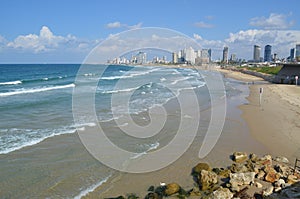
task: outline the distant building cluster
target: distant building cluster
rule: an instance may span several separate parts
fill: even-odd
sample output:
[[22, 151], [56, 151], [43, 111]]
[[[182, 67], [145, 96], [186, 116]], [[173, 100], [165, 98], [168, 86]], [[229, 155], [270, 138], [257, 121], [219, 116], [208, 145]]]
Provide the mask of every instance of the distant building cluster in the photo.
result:
[[211, 62], [211, 49], [194, 50], [192, 47], [187, 47], [189, 48], [186, 48], [177, 52], [173, 52], [172, 55], [172, 63], [177, 64], [185, 64], [196, 65], [207, 64]]
[[[147, 64], [177, 64], [198, 65], [207, 64], [212, 62], [212, 53], [211, 49], [207, 49], [195, 50], [191, 47], [188, 47], [177, 52], [173, 52], [170, 62], [165, 55], [160, 57], [157, 56], [153, 57], [151, 61], [147, 61], [147, 53], [141, 51], [135, 54], [131, 55], [131, 58], [121, 57], [114, 58], [113, 60], [108, 60], [108, 64], [136, 64], [140, 65]], [[222, 59], [217, 61], [223, 64], [239, 64], [247, 62], [254, 63], [265, 64], [270, 65], [270, 63], [300, 62], [300, 44], [296, 44], [295, 48], [290, 49], [290, 57], [281, 59], [277, 57], [277, 53], [272, 53], [272, 46], [268, 45], [264, 46], [263, 55], [261, 57], [262, 51], [261, 47], [258, 45], [253, 45], [253, 59], [247, 61], [245, 60], [237, 59], [236, 54], [231, 54], [229, 58], [229, 47], [225, 46], [223, 49]]]

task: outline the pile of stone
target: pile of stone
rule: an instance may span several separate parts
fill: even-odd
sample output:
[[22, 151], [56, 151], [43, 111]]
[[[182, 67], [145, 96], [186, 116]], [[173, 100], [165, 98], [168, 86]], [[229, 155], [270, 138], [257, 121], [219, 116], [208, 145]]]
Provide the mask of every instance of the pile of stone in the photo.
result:
[[[195, 186], [188, 190], [184, 190], [179, 184], [175, 183], [164, 184], [157, 187], [151, 186], [148, 190], [148, 194], [143, 198], [148, 199], [161, 199], [165, 197], [174, 196], [178, 198], [188, 198], [194, 196], [205, 199], [229, 199], [233, 198], [238, 199], [254, 199], [267, 198], [271, 199], [276, 198], [300, 198], [300, 172], [289, 165], [288, 159], [284, 157], [278, 157], [272, 158], [271, 155], [267, 155], [260, 157], [254, 154], [247, 155], [245, 152], [235, 152], [232, 156], [233, 163], [228, 168], [212, 168], [209, 164], [201, 162], [192, 169], [192, 175], [195, 182]], [[134, 195], [128, 195], [127, 198], [131, 199], [140, 198]], [[126, 199], [122, 196], [119, 196], [118, 199]]]

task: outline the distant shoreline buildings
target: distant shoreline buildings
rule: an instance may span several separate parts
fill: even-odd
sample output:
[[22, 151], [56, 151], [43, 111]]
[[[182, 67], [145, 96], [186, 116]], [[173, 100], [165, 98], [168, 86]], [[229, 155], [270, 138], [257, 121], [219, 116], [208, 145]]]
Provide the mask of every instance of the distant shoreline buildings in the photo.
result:
[[[107, 61], [108, 64], [131, 64], [135, 65], [158, 64], [175, 64], [198, 65], [208, 64], [213, 62], [212, 57], [212, 49], [201, 49], [196, 50], [191, 47], [187, 47], [176, 52], [171, 52], [171, 59], [167, 60], [167, 56], [163, 56], [159, 57], [158, 56], [154, 56], [151, 61], [148, 60], [147, 53], [142, 51], [132, 54], [130, 58], [122, 57], [118, 57]], [[264, 48], [264, 54], [262, 58], [261, 53], [261, 49], [260, 45], [253, 45], [253, 59], [248, 61], [239, 59], [236, 56], [236, 54], [231, 54], [229, 59], [229, 46], [224, 46], [222, 53], [222, 59], [215, 61], [221, 64], [240, 64], [249, 62], [250, 63], [264, 64], [269, 65], [272, 63], [287, 63], [300, 62], [300, 44], [296, 44], [295, 48], [290, 49], [289, 57], [285, 58], [278, 58], [277, 53], [272, 53], [272, 46], [268, 44]]]

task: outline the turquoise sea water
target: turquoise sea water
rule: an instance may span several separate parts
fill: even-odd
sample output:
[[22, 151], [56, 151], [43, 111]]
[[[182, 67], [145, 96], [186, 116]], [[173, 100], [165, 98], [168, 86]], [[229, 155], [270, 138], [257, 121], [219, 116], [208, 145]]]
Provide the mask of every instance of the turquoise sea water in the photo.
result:
[[[1, 64], [0, 69], [0, 165], [1, 170], [0, 179], [0, 195], [5, 198], [79, 198], [95, 188], [114, 175], [114, 171], [106, 167], [91, 157], [81, 143], [75, 130], [83, 130], [96, 124], [90, 122], [89, 118], [83, 118], [75, 123], [73, 119], [72, 104], [73, 89], [80, 84], [90, 86], [90, 82], [99, 81], [95, 89], [95, 109], [99, 122], [107, 122], [107, 132], [114, 140], [119, 140], [119, 135], [109, 123], [129, 112], [136, 116], [140, 113], [148, 111], [153, 107], [167, 103], [181, 92], [192, 89], [197, 90], [200, 94], [202, 107], [207, 108], [209, 101], [203, 76], [209, 72], [199, 72], [190, 68], [182, 69], [176, 68], [128, 66], [114, 65], [110, 66], [96, 65], [91, 65], [87, 73], [76, 74], [81, 66], [77, 64]], [[141, 144], [134, 141], [123, 139], [125, 147], [141, 155], [162, 145], [163, 140], [168, 140], [176, 126], [171, 123], [162, 138], [154, 137]], [[121, 104], [111, 105], [111, 97], [115, 95], [122, 97], [125, 93], [134, 91], [126, 108]], [[76, 82], [75, 79], [79, 74], [81, 82]], [[141, 119], [147, 121], [147, 113]], [[100, 69], [107, 68], [102, 75]], [[138, 87], [135, 82], [142, 82]], [[122, 81], [121, 85], [117, 84]]]

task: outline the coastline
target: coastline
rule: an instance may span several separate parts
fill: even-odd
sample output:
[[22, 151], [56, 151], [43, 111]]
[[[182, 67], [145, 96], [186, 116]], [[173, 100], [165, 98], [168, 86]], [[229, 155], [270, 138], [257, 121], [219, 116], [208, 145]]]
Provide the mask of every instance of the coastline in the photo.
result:
[[[248, 103], [240, 105], [239, 107], [242, 111], [242, 117], [248, 125], [251, 135], [255, 139], [263, 145], [270, 151], [271, 155], [279, 155], [287, 157], [292, 163], [298, 157], [300, 156], [300, 136], [298, 133], [300, 129], [300, 122], [299, 118], [300, 110], [300, 87], [295, 85], [275, 84], [265, 82], [262, 78], [242, 73], [237, 71], [223, 70], [218, 70], [226, 76], [232, 78], [247, 82], [254, 82], [254, 84], [250, 83], [249, 85], [250, 92], [248, 98], [247, 96]], [[262, 99], [262, 107], [259, 103], [260, 88], [263, 88]]]
[[[224, 167], [231, 163], [229, 156], [233, 151], [244, 151], [250, 153], [255, 153], [261, 155], [268, 154], [269, 152], [265, 146], [254, 138], [250, 132], [248, 125], [242, 116], [243, 112], [239, 107], [242, 104], [247, 103], [246, 97], [249, 95], [249, 88], [248, 83], [253, 81], [264, 81], [260, 78], [258, 78], [245, 74], [243, 78], [234, 78], [242, 81], [249, 82], [238, 86], [244, 91], [242, 93], [230, 98], [227, 102], [228, 111], [227, 114], [224, 128], [220, 138], [210, 154], [203, 159], [198, 158], [199, 147], [202, 143], [204, 135], [197, 137], [190, 148], [188, 150], [182, 157], [167, 167], [157, 171], [148, 173], [139, 174], [121, 173], [116, 179], [111, 179], [82, 198], [107, 198], [132, 193], [142, 196], [146, 194], [148, 189], [151, 185], [158, 186], [162, 182], [170, 183], [173, 182], [179, 183], [183, 188], [188, 189], [194, 184], [194, 182], [191, 177], [191, 170], [198, 162], [208, 162], [209, 164], [217, 167], [220, 166]], [[210, 116], [209, 111], [205, 111], [201, 112], [201, 117], [206, 118]], [[225, 74], [225, 78], [231, 78], [238, 77], [240, 74]]]

